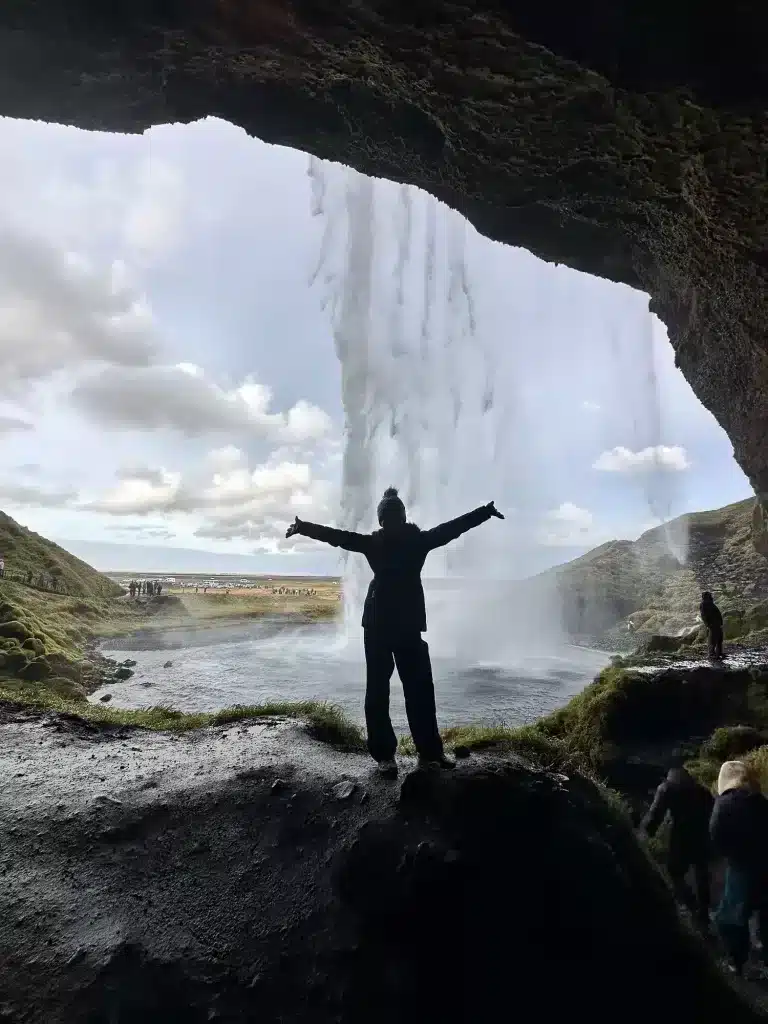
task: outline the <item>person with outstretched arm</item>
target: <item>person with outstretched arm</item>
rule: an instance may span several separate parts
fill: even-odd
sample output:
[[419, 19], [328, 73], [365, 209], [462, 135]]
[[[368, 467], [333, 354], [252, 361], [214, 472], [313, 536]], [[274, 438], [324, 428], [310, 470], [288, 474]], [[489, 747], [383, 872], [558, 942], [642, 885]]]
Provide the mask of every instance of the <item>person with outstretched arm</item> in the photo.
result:
[[389, 714], [389, 692], [391, 676], [396, 665], [402, 683], [409, 726], [419, 757], [420, 766], [454, 768], [453, 762], [445, 757], [437, 724], [433, 679], [428, 646], [421, 635], [427, 629], [425, 601], [421, 578], [421, 570], [430, 551], [447, 544], [493, 517], [504, 519], [493, 502], [426, 531], [407, 521], [405, 507], [395, 488], [387, 488], [378, 506], [377, 516], [381, 528], [368, 535], [341, 530], [296, 519], [285, 536], [300, 535], [365, 555], [374, 574], [365, 600], [362, 620], [366, 666], [365, 712], [369, 751], [384, 778], [397, 778], [395, 755], [397, 742]]

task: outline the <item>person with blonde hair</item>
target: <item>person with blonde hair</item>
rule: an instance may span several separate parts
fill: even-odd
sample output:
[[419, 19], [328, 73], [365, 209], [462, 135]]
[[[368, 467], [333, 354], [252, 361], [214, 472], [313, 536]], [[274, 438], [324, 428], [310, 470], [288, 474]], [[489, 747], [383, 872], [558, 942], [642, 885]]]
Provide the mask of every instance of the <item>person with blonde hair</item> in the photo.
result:
[[742, 974], [750, 953], [750, 920], [754, 915], [757, 919], [757, 934], [762, 947], [763, 962], [768, 966], [768, 802], [743, 761], [727, 761], [721, 766], [717, 787], [718, 793], [710, 823], [710, 834], [715, 853], [724, 858], [726, 869], [722, 901], [714, 915], [716, 924], [731, 961], [734, 973]]

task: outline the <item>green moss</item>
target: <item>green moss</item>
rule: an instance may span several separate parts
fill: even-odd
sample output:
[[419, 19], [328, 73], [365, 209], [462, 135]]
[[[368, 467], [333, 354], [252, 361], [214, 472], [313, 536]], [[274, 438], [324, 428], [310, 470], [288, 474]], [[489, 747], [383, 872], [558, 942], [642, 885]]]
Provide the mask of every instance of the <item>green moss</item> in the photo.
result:
[[72, 681], [58, 679], [45, 686], [26, 685], [18, 680], [0, 680], [0, 700], [9, 700], [44, 710], [66, 712], [95, 723], [141, 728], [159, 731], [183, 731], [266, 717], [286, 717], [305, 721], [311, 734], [322, 741], [349, 751], [361, 751], [365, 749], [364, 738], [360, 729], [335, 705], [313, 701], [297, 702], [275, 702], [252, 706], [238, 705], [212, 713], [185, 713], [169, 707], [156, 706], [138, 710], [128, 710], [83, 702], [82, 698], [66, 695], [74, 692]]
[[562, 709], [541, 720], [535, 728], [579, 751], [597, 766], [617, 750], [626, 750], [656, 743], [673, 742], [708, 733], [721, 725], [748, 725], [758, 729], [768, 729], [768, 675], [754, 670], [731, 671], [702, 668], [690, 670], [671, 668], [652, 674], [611, 665]]
[[28, 628], [21, 622], [15, 619], [0, 623], [0, 636], [7, 638], [11, 638], [16, 639], [22, 642], [28, 639], [30, 635]]
[[[444, 743], [450, 751], [462, 746], [471, 751], [492, 750], [507, 753], [514, 753], [548, 768], [563, 768], [567, 766], [579, 766], [578, 752], [567, 748], [565, 744], [544, 734], [536, 725], [514, 728], [476, 724], [449, 728], [440, 732]], [[399, 753], [409, 756], [414, 756], [416, 752], [411, 736], [402, 736], [398, 745]], [[581, 767], [586, 767], [586, 763], [581, 763]]]
[[727, 760], [739, 759], [751, 751], [763, 745], [768, 743], [768, 734], [751, 726], [738, 725], [717, 728], [712, 735], [702, 746], [700, 755], [703, 759], [721, 763]]
[[34, 655], [39, 656], [44, 655], [46, 651], [46, 646], [44, 640], [39, 636], [34, 636], [26, 639], [22, 645], [23, 649], [31, 651]]

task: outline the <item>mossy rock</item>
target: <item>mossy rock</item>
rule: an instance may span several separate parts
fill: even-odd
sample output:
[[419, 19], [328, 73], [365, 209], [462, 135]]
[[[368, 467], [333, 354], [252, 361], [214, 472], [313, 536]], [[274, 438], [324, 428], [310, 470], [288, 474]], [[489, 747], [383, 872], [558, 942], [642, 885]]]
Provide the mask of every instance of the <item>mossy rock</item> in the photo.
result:
[[710, 760], [721, 762], [740, 758], [768, 742], [768, 734], [751, 726], [741, 725], [719, 727], [703, 745], [701, 751], [701, 756]]
[[87, 701], [86, 693], [83, 687], [73, 680], [59, 676], [55, 676], [46, 680], [45, 686], [45, 690], [51, 692], [64, 699], [79, 701]]
[[679, 649], [681, 645], [681, 637], [664, 634], [652, 634], [639, 645], [637, 652], [639, 654], [664, 653], [676, 653]]
[[48, 653], [46, 656], [51, 668], [53, 674], [58, 677], [73, 678], [79, 681], [81, 674], [81, 663], [73, 661], [61, 652], [54, 651]]
[[743, 613], [739, 610], [731, 610], [724, 613], [723, 618], [723, 630], [725, 639], [730, 640], [743, 636], [749, 630], [744, 620]]
[[31, 659], [31, 652], [23, 650], [19, 647], [5, 653], [5, 667], [7, 671], [15, 674], [20, 672], [28, 664]]
[[22, 642], [31, 636], [27, 627], [20, 621], [14, 619], [6, 622], [0, 622], [0, 637], [10, 638], [14, 638]]
[[134, 673], [131, 669], [124, 666], [119, 666], [116, 670], [114, 674], [115, 679], [122, 680], [126, 680], [132, 677]]
[[23, 642], [22, 647], [23, 649], [31, 651], [37, 656], [45, 655], [46, 649], [45, 643], [39, 638], [34, 636], [28, 638]]
[[765, 602], [755, 605], [749, 608], [746, 614], [746, 620], [748, 627], [750, 633], [768, 628], [768, 603]]
[[45, 679], [51, 675], [51, 668], [48, 660], [44, 657], [37, 657], [18, 671], [19, 678], [29, 681], [39, 681]]
[[0, 605], [0, 622], [15, 620], [17, 616], [17, 612], [15, 608], [7, 602], [2, 602]]

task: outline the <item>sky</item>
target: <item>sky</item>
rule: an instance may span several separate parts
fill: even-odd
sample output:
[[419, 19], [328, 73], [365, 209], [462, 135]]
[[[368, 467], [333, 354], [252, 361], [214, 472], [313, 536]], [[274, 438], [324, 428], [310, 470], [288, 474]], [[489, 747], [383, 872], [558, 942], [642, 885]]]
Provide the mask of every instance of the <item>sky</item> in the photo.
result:
[[[0, 508], [30, 528], [57, 541], [102, 569], [314, 573], [337, 572], [337, 553], [283, 535], [294, 516], [329, 523], [340, 521], [345, 429], [333, 319], [313, 278], [323, 227], [313, 212], [307, 155], [260, 142], [221, 120], [157, 127], [138, 137], [93, 132], [0, 118], [0, 444]], [[493, 367], [497, 435], [504, 443], [504, 460], [482, 468], [465, 454], [456, 498], [471, 505], [494, 499], [520, 539], [513, 575], [537, 571], [614, 537], [634, 538], [666, 516], [727, 504], [752, 494], [727, 437], [676, 368], [663, 325], [648, 313], [646, 295], [539, 260], [523, 250], [492, 243], [467, 227], [465, 255], [477, 323], [473, 342]], [[415, 247], [404, 274], [415, 295], [423, 275], [423, 253]]]

